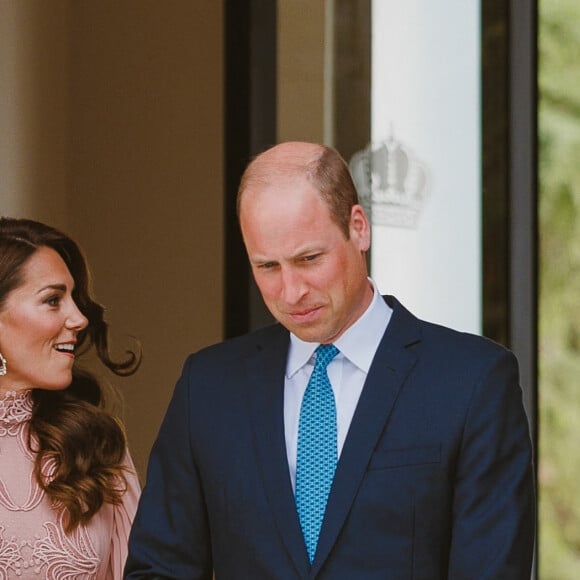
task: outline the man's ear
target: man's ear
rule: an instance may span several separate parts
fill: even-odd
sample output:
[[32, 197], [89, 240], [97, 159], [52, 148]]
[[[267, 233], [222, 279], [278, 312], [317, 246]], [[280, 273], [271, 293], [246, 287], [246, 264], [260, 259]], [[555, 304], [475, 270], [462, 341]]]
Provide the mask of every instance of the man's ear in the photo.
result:
[[363, 208], [359, 204], [352, 206], [349, 227], [350, 236], [358, 245], [360, 251], [365, 252], [369, 250], [371, 238], [371, 230], [369, 221]]

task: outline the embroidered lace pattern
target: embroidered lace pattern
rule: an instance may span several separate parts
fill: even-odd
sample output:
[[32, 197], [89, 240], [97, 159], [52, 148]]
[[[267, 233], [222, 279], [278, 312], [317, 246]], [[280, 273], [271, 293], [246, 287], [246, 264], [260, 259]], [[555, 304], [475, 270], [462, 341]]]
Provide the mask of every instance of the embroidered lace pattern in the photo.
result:
[[[0, 580], [41, 580], [85, 580], [106, 578], [113, 522], [112, 507], [108, 506], [86, 526], [81, 526], [71, 534], [65, 534], [63, 526], [63, 512], [52, 506], [35, 480], [33, 473], [34, 458], [26, 443], [28, 435], [28, 423], [31, 416], [32, 404], [30, 392], [19, 393], [9, 392], [0, 396]], [[42, 468], [45, 473], [51, 473], [54, 466], [48, 464]]]
[[0, 436], [4, 436], [8, 434], [14, 435], [21, 427], [23, 423], [31, 418], [32, 412], [32, 400], [30, 392], [18, 393], [9, 390], [4, 396], [0, 396]]

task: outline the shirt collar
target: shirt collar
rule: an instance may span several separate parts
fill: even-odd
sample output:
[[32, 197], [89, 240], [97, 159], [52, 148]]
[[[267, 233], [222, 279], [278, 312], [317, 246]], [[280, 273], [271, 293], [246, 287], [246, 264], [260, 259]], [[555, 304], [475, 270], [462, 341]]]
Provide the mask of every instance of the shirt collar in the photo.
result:
[[[373, 287], [373, 298], [367, 309], [355, 323], [345, 331], [342, 336], [333, 344], [340, 350], [339, 356], [344, 356], [352, 363], [364, 372], [368, 373], [375, 353], [391, 318], [392, 310], [382, 298], [374, 281], [369, 277], [369, 281]], [[289, 350], [286, 369], [286, 377], [290, 378], [311, 359], [319, 343], [309, 342], [304, 341], [291, 333]]]

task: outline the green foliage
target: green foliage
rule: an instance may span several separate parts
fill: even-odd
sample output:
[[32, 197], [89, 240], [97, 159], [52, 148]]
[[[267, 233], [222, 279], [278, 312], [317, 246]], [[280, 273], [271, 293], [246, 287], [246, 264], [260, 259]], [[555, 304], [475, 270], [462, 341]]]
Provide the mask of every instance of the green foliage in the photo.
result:
[[577, 385], [580, 373], [580, 2], [576, 0], [539, 0], [539, 101], [540, 255], [540, 273], [539, 434], [539, 576], [541, 580], [570, 580], [580, 578], [580, 417], [580, 390]]

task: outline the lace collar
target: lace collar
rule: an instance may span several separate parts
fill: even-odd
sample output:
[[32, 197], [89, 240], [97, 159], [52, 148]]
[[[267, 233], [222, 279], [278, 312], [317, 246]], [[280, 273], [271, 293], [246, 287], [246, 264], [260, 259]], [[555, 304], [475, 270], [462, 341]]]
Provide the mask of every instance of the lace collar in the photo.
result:
[[18, 392], [12, 391], [8, 391], [0, 395], [0, 425], [8, 426], [21, 423], [27, 421], [31, 418], [33, 404], [31, 391]]

